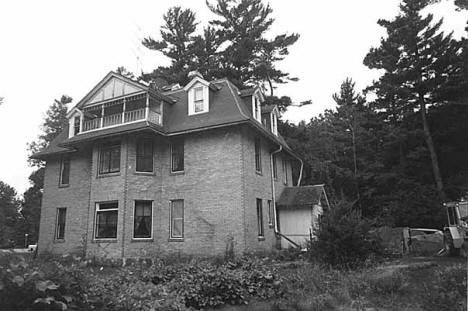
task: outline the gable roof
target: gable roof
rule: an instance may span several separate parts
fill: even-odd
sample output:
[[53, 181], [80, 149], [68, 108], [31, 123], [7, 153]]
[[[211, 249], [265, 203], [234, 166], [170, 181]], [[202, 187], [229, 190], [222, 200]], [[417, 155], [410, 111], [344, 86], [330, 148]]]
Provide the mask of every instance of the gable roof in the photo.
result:
[[[173, 102], [173, 99], [153, 90], [150, 86], [146, 85], [114, 72], [111, 71], [77, 103], [74, 108], [82, 108], [89, 105], [97, 104], [102, 101], [108, 100], [125, 96], [133, 93], [144, 92], [149, 92], [156, 97], [167, 102]], [[116, 83], [118, 84], [116, 88]]]
[[278, 208], [307, 208], [319, 203], [325, 193], [324, 184], [320, 185], [305, 186], [293, 187], [285, 187], [282, 192], [280, 197], [277, 202]]

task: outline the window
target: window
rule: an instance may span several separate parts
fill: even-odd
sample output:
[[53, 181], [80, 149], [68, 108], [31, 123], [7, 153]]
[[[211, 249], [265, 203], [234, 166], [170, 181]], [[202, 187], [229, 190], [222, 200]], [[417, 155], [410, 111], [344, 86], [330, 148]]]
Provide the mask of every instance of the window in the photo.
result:
[[194, 112], [196, 113], [203, 112], [204, 108], [203, 89], [203, 87], [198, 87], [194, 89]]
[[204, 113], [209, 111], [209, 104], [208, 99], [209, 93], [208, 86], [200, 83], [196, 83], [195, 86], [188, 90], [188, 100], [189, 98], [188, 107], [188, 114], [191, 115]]
[[283, 181], [286, 186], [288, 183], [288, 177], [287, 162], [285, 158], [284, 157], [282, 161], [283, 171]]
[[253, 96], [252, 99], [252, 113], [254, 117], [257, 121], [261, 123], [262, 122], [261, 117], [261, 107], [259, 98], [257, 96]]
[[277, 129], [277, 116], [274, 110], [271, 114], [271, 130], [274, 135], [277, 135], [278, 134]]
[[96, 207], [96, 211], [95, 220], [96, 218], [95, 237], [97, 239], [113, 239], [117, 238], [117, 230], [118, 208], [118, 202], [108, 202], [106, 203], [98, 203]]
[[256, 171], [261, 173], [262, 169], [261, 164], [261, 143], [259, 138], [255, 139], [255, 167]]
[[134, 216], [134, 231], [133, 238], [152, 238], [152, 201], [135, 201]]
[[136, 152], [136, 172], [153, 172], [153, 143], [151, 139], [142, 139], [137, 141]]
[[170, 217], [170, 238], [173, 239], [182, 239], [184, 236], [184, 201], [182, 200], [173, 200], [172, 202], [171, 200]]
[[56, 228], [56, 239], [59, 240], [63, 240], [65, 235], [66, 212], [66, 208], [59, 208], [57, 209]]
[[171, 171], [174, 172], [180, 172], [184, 171], [184, 140], [180, 139], [178, 140], [173, 142], [171, 146]]
[[99, 165], [99, 174], [115, 173], [120, 171], [120, 144], [111, 145], [101, 147], [99, 158], [100, 158]]
[[275, 153], [272, 158], [273, 166], [273, 175], [274, 179], [277, 179], [278, 175], [277, 168], [277, 156]]
[[75, 118], [74, 116], [74, 135], [78, 134], [80, 131], [80, 117], [76, 116]]
[[65, 156], [61, 158], [60, 172], [59, 183], [60, 186], [65, 186], [69, 185], [70, 169], [70, 158], [66, 156]]
[[262, 203], [262, 199], [257, 198], [256, 200], [257, 210], [257, 216], [258, 232], [258, 236], [260, 237], [264, 237], [263, 218]]
[[274, 215], [273, 207], [271, 199], [267, 201], [268, 210], [268, 214], [269, 226], [272, 227], [273, 227]]

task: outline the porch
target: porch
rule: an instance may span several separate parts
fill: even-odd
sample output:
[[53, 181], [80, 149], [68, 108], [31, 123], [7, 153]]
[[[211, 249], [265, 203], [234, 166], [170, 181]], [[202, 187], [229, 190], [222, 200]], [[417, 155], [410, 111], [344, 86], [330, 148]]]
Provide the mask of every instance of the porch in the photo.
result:
[[75, 132], [82, 133], [102, 129], [145, 120], [153, 123], [157, 125], [162, 125], [162, 102], [153, 98], [147, 91], [143, 93], [119, 98], [115, 98], [88, 106], [82, 109], [82, 118], [79, 119], [79, 123], [74, 126], [80, 129]]

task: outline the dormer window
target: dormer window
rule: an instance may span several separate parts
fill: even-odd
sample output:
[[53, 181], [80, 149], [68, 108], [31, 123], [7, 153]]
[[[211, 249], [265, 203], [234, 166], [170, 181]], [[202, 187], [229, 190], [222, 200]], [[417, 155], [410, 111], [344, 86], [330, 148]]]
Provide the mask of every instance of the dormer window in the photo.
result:
[[75, 116], [74, 119], [74, 135], [77, 135], [80, 131], [80, 125], [81, 121], [79, 116]]
[[271, 131], [274, 135], [278, 135], [277, 124], [277, 115], [275, 110], [273, 110], [270, 115], [271, 117]]
[[199, 113], [204, 111], [203, 89], [203, 88], [204, 87], [198, 87], [194, 89], [194, 111], [195, 113]]
[[262, 122], [261, 117], [261, 109], [260, 100], [257, 96], [253, 96], [252, 99], [252, 113], [254, 117], [254, 119], [261, 123]]
[[188, 91], [188, 114], [191, 115], [205, 113], [209, 111], [209, 100], [208, 102], [209, 89], [207, 85], [203, 85], [203, 84], [199, 82], [194, 85]]

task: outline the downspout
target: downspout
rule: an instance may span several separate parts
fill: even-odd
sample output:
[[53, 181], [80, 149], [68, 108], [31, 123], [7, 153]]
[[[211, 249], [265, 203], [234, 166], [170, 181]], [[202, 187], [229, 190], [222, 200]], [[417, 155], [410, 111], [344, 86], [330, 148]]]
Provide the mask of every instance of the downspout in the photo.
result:
[[277, 225], [277, 216], [276, 205], [275, 190], [275, 186], [273, 170], [273, 156], [278, 153], [282, 151], [283, 148], [281, 144], [278, 149], [272, 152], [270, 155], [271, 180], [272, 196], [272, 202], [274, 214], [274, 230], [275, 234], [279, 234], [278, 228]]
[[299, 187], [301, 183], [303, 171], [304, 164], [301, 158], [297, 158], [300, 162], [301, 164], [300, 171], [296, 186]]

